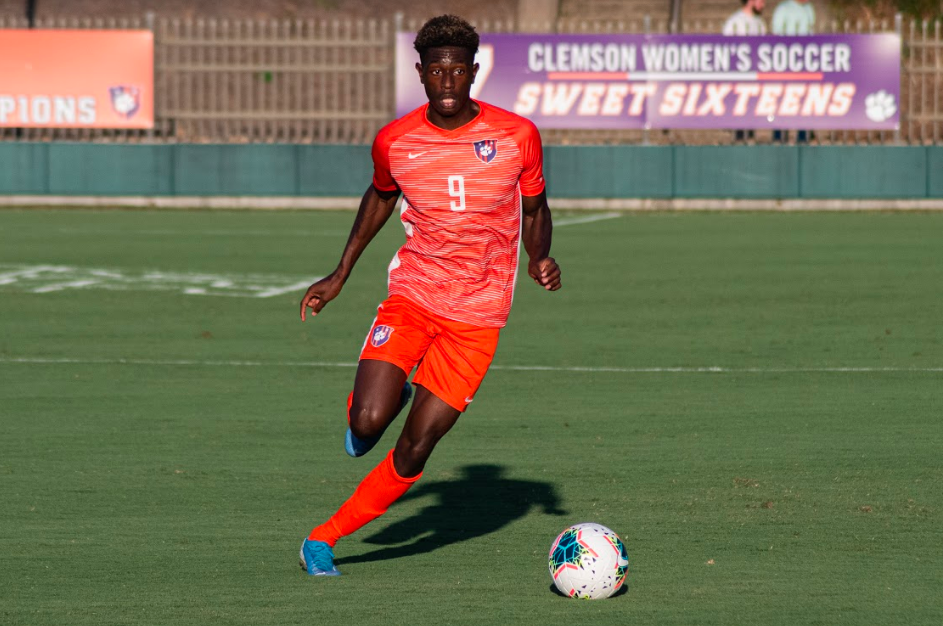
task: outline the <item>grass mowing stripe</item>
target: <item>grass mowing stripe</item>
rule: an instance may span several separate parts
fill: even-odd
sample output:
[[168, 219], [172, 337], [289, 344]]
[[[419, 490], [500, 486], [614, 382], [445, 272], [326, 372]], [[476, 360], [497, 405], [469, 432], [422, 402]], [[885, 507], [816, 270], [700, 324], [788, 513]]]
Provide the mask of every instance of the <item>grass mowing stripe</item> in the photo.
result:
[[[591, 373], [732, 373], [780, 374], [785, 373], [899, 373], [905, 372], [922, 373], [943, 372], [943, 368], [861, 367], [840, 367], [804, 368], [800, 367], [740, 368], [713, 366], [691, 367], [609, 367], [518, 365], [499, 365], [491, 365], [492, 370], [548, 372]], [[358, 362], [280, 361], [231, 361], [176, 359], [95, 359], [73, 358], [17, 357], [0, 357], [0, 363], [17, 364], [69, 364], [114, 365], [175, 366], [237, 367], [297, 367], [320, 368], [357, 368]]]

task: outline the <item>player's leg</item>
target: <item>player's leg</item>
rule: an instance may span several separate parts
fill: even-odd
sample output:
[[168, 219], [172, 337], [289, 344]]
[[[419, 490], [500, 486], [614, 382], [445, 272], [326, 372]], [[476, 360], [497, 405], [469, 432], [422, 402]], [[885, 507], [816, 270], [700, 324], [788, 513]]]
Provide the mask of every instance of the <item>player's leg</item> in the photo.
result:
[[[410, 310], [418, 313], [426, 322], [425, 326], [419, 321], [404, 327], [408, 331], [400, 334], [397, 330], [387, 333], [381, 345], [392, 342], [391, 336], [412, 345], [421, 342], [422, 360], [414, 381], [421, 386], [395, 449], [365, 477], [355, 492], [328, 521], [314, 529], [302, 546], [301, 563], [311, 575], [339, 575], [333, 564], [333, 547], [340, 538], [350, 534], [381, 515], [420, 478], [422, 469], [439, 440], [448, 432], [471, 401], [489, 367], [497, 345], [499, 329], [484, 329], [437, 318], [411, 305]], [[427, 339], [416, 331], [410, 342], [408, 333], [417, 329], [431, 329]], [[366, 346], [361, 358], [373, 358]], [[392, 387], [392, 381], [387, 381], [388, 389]]]
[[350, 456], [358, 457], [365, 454], [374, 447], [390, 424], [410, 400], [413, 388], [406, 382], [407, 374], [400, 366], [380, 360], [364, 359], [359, 364], [353, 391], [348, 399], [348, 419], [349, 427], [345, 437], [345, 449]]
[[406, 381], [408, 374], [424, 355], [432, 340], [427, 321], [419, 310], [408, 300], [394, 296], [382, 303], [362, 349], [353, 391], [348, 398], [348, 429], [345, 435], [345, 449], [349, 455], [356, 457], [364, 455], [375, 446], [386, 429], [408, 402], [413, 389]]
[[416, 397], [394, 451], [394, 466], [401, 475], [410, 476], [420, 473], [439, 440], [450, 430], [471, 402], [490, 366], [496, 350], [500, 330], [493, 328], [482, 328], [445, 319], [439, 317], [436, 321], [439, 331], [429, 348], [414, 377]]
[[401, 434], [394, 449], [392, 458], [394, 468], [399, 476], [419, 476], [437, 443], [456, 423], [462, 412], [444, 401], [424, 387], [417, 385], [416, 396]]
[[[392, 297], [382, 304], [363, 348], [354, 389], [348, 400], [347, 451], [356, 457], [373, 447], [386, 428], [408, 401], [411, 390], [405, 382], [408, 374], [423, 356], [432, 340], [427, 319], [408, 300]], [[420, 476], [404, 477], [396, 473], [391, 452], [366, 476], [354, 493], [327, 522], [316, 527], [301, 546], [300, 564], [311, 575], [335, 576], [340, 574], [333, 563], [333, 548], [339, 538], [349, 534], [384, 513], [389, 506], [406, 492]]]
[[404, 495], [415, 482], [419, 480], [421, 474], [409, 477], [402, 476], [395, 470], [392, 449], [381, 462], [360, 483], [354, 493], [327, 522], [313, 529], [308, 538], [303, 542], [300, 557], [301, 566], [311, 575], [340, 575], [333, 563], [333, 548], [340, 538], [351, 534], [363, 526], [385, 513], [390, 505]]
[[353, 494], [328, 521], [314, 529], [302, 545], [300, 560], [302, 566], [311, 575], [340, 575], [333, 563], [333, 547], [341, 537], [349, 535], [381, 515], [421, 477], [422, 469], [439, 439], [455, 424], [461, 412], [423, 388], [419, 387], [404, 428], [395, 448], [364, 479]]

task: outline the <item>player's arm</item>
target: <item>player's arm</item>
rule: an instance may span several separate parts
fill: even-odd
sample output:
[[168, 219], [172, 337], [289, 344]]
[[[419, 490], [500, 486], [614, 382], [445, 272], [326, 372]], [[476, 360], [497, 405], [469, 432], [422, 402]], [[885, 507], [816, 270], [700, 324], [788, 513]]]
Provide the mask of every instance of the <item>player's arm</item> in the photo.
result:
[[541, 191], [537, 196], [522, 196], [522, 238], [525, 249], [529, 257], [528, 273], [535, 281], [539, 285], [550, 291], [555, 291], [561, 288], [561, 271], [554, 258], [549, 256], [552, 237], [552, 219], [545, 191]]
[[325, 305], [338, 295], [346, 282], [363, 251], [391, 216], [400, 193], [399, 188], [388, 191], [378, 190], [372, 183], [362, 198], [356, 218], [338, 266], [331, 274], [310, 286], [301, 301], [301, 320], [305, 321], [307, 308], [311, 309], [312, 317], [317, 315]]

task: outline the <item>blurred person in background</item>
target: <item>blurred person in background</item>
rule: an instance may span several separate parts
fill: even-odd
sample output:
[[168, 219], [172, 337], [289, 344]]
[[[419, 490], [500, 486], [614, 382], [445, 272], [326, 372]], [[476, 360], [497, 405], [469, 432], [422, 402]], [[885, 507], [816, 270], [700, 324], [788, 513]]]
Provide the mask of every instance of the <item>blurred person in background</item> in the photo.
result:
[[[814, 34], [815, 24], [815, 11], [811, 0], [786, 0], [777, 5], [772, 18], [772, 31], [773, 35], [790, 36], [806, 36]], [[776, 130], [773, 134], [773, 142], [788, 141], [788, 131]], [[811, 131], [799, 130], [797, 134], [797, 143], [807, 143], [811, 135]]]
[[765, 0], [742, 0], [743, 7], [728, 18], [723, 27], [722, 33], [727, 36], [758, 36], [767, 34], [767, 27], [761, 16], [763, 10], [765, 6]]
[[[766, 25], [761, 16], [763, 10], [765, 6], [765, 0], [742, 0], [743, 7], [728, 18], [723, 26], [722, 34], [726, 36], [761, 36], [767, 33]], [[754, 139], [755, 135], [754, 130], [736, 130], [735, 135], [735, 142], [741, 142]]]
[[772, 34], [777, 35], [798, 35], [802, 36], [814, 34], [815, 20], [815, 10], [810, 0], [786, 0], [777, 5], [772, 18]]

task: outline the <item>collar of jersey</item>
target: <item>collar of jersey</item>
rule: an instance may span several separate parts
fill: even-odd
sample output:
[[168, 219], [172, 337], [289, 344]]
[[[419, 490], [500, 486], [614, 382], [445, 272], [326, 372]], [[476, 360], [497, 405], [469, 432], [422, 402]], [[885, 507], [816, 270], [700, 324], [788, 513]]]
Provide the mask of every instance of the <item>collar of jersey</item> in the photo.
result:
[[429, 104], [425, 104], [422, 110], [422, 118], [426, 126], [439, 133], [440, 134], [448, 136], [466, 130], [471, 127], [471, 125], [480, 120], [484, 113], [485, 106], [482, 102], [472, 99], [471, 100], [479, 105], [479, 111], [477, 115], [464, 125], [452, 130], [443, 129], [431, 123], [428, 119], [427, 115]]

